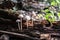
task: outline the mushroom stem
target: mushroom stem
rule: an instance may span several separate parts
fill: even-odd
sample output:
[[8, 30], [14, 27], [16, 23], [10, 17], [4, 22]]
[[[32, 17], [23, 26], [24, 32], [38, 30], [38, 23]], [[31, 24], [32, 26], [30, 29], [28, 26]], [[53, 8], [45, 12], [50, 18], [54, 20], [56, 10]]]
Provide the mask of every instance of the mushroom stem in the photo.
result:
[[[34, 22], [33, 21], [32, 19], [32, 26]], [[32, 27], [33, 29], [33, 26]]]
[[18, 30], [20, 30], [20, 23], [18, 21]]
[[[32, 20], [32, 26], [34, 23], [33, 18]], [[32, 17], [33, 17], [33, 16], [32, 15]], [[33, 26], [32, 27], [33, 29]]]
[[22, 17], [21, 19], [21, 32], [22, 30]]
[[28, 28], [28, 19], [27, 21], [27, 30]]

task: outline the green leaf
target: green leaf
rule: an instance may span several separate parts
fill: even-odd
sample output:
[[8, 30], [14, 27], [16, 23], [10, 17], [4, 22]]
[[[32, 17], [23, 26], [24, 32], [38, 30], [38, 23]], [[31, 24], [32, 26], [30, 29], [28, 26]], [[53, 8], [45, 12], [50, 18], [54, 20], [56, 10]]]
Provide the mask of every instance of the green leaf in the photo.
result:
[[51, 13], [47, 13], [45, 16], [46, 20], [49, 20], [50, 22], [54, 22], [54, 18], [55, 19], [53, 15]]
[[51, 5], [56, 6], [57, 4], [57, 2], [53, 1], [52, 0]]

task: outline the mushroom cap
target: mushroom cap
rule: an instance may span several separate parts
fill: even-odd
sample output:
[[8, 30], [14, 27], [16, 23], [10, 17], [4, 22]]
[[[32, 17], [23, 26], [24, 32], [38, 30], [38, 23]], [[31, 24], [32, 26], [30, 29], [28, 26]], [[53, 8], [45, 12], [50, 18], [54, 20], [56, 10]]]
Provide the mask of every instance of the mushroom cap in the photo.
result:
[[19, 18], [23, 18], [24, 17], [23, 14], [21, 14], [17, 17]]
[[24, 17], [28, 20], [30, 20], [31, 19], [29, 15], [27, 15]]
[[32, 13], [35, 17], [36, 15], [36, 14], [33, 10]]
[[37, 17], [36, 15], [36, 19], [39, 19], [38, 15]]
[[35, 21], [36, 19], [32, 17], [32, 20]]
[[17, 22], [21, 22], [18, 18], [16, 21]]

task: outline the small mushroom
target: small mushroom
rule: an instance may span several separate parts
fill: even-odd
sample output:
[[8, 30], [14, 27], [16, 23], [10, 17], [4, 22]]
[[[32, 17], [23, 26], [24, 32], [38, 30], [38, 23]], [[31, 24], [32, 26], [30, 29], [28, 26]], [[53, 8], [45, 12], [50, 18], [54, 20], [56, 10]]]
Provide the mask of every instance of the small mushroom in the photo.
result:
[[22, 29], [22, 18], [24, 17], [23, 14], [21, 14], [17, 17], [20, 18], [21, 18], [21, 31]]
[[23, 14], [19, 14], [18, 18], [23, 18], [24, 17]]
[[21, 20], [17, 19], [16, 21], [18, 24], [18, 28], [20, 31], [20, 24]]
[[31, 19], [29, 15], [27, 15], [25, 16], [27, 23], [27, 30], [28, 28], [28, 21]]

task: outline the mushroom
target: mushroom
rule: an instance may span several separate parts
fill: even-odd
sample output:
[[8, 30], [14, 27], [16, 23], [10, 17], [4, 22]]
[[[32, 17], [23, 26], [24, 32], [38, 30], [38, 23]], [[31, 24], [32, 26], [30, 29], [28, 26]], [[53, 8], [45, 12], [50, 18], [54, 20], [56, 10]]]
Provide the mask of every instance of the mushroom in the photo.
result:
[[24, 17], [23, 14], [21, 14], [17, 17], [20, 18], [21, 18], [21, 31], [22, 29], [22, 18]]
[[21, 20], [17, 19], [16, 21], [18, 24], [18, 28], [20, 31], [20, 24]]
[[25, 16], [27, 23], [27, 30], [28, 28], [28, 20], [30, 20], [31, 19], [29, 15], [27, 15]]
[[23, 18], [23, 14], [19, 14], [18, 18]]
[[32, 15], [35, 16], [36, 16], [36, 12], [32, 11]]
[[36, 19], [34, 17], [36, 16], [36, 12], [32, 11], [32, 25]]

